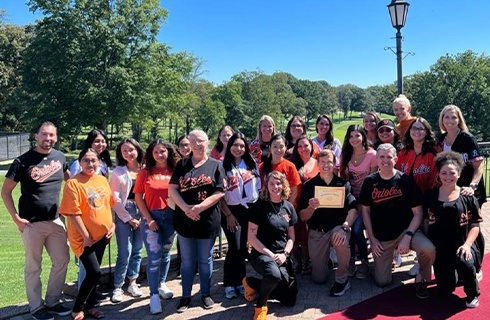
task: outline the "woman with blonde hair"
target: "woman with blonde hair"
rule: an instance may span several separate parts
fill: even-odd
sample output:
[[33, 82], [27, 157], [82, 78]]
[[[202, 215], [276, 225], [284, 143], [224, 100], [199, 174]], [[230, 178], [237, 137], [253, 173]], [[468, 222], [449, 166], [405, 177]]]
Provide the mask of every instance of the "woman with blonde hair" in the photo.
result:
[[297, 288], [291, 261], [290, 254], [294, 244], [294, 225], [297, 221], [297, 214], [292, 204], [287, 200], [290, 192], [289, 184], [284, 174], [274, 170], [266, 176], [264, 188], [262, 188], [259, 199], [255, 204], [251, 213], [248, 225], [248, 241], [252, 247], [251, 258], [251, 263], [256, 272], [262, 275], [262, 279], [251, 277], [245, 277], [242, 282], [245, 290], [245, 298], [249, 301], [254, 301], [257, 292], [257, 298], [254, 319], [267, 319], [267, 299], [273, 298], [288, 306], [293, 306], [296, 301]]
[[257, 164], [258, 165], [266, 159], [270, 152], [270, 148], [271, 138], [276, 134], [275, 125], [273, 118], [267, 115], [263, 115], [259, 121], [256, 139], [251, 142], [250, 147], [250, 151]]

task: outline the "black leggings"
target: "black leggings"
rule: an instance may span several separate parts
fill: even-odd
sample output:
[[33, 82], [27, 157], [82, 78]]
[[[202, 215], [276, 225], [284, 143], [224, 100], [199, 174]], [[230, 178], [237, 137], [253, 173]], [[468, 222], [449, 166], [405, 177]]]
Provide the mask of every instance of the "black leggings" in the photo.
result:
[[93, 308], [96, 304], [95, 293], [96, 293], [95, 288], [101, 276], [100, 266], [107, 243], [107, 239], [105, 237], [95, 243], [90, 247], [85, 247], [83, 253], [79, 258], [86, 270], [86, 276], [81, 285], [73, 307], [73, 312], [77, 313], [83, 310], [88, 310]]

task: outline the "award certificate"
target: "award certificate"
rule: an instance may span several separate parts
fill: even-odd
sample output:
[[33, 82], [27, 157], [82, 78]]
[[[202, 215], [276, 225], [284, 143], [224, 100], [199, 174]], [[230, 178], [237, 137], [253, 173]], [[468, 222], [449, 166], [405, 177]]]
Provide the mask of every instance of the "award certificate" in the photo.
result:
[[345, 187], [331, 187], [315, 186], [314, 197], [318, 199], [320, 203], [319, 208], [344, 208], [345, 192]]

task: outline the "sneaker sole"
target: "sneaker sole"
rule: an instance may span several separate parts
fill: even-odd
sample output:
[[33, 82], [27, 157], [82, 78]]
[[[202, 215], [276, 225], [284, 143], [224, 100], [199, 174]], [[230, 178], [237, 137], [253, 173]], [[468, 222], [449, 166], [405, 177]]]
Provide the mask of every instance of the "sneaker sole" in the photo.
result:
[[348, 282], [344, 289], [340, 292], [336, 293], [331, 293], [332, 296], [339, 297], [345, 294], [345, 293], [349, 288], [350, 290], [351, 285], [350, 287], [350, 282]]

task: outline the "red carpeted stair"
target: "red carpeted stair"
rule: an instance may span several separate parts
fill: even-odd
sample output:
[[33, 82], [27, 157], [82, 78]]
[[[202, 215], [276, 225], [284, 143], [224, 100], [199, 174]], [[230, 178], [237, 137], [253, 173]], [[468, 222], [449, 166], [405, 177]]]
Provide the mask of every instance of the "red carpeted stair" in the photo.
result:
[[345, 309], [321, 318], [321, 320], [330, 320], [353, 319], [359, 320], [368, 319], [385, 319], [412, 320], [416, 319], [433, 320], [451, 319], [452, 320], [477, 320], [490, 318], [490, 297], [489, 293], [490, 285], [490, 263], [487, 256], [483, 268], [483, 279], [480, 283], [480, 290], [481, 294], [479, 298], [480, 304], [478, 308], [472, 309], [465, 308], [465, 296], [462, 286], [457, 288], [451, 298], [443, 300], [437, 296], [437, 289], [435, 285], [428, 287], [431, 295], [428, 299], [422, 300], [418, 299], [415, 295], [415, 289], [413, 284], [403, 285], [394, 289], [369, 299]]

